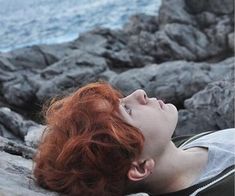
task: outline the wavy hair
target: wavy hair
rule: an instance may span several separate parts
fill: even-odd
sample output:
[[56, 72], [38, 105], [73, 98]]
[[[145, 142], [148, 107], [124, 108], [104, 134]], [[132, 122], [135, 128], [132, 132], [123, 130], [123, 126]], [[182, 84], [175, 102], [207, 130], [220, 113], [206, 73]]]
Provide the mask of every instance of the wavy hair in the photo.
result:
[[103, 196], [119, 196], [124, 194], [125, 190], [125, 186], [128, 180], [127, 173], [133, 160], [139, 156], [143, 148], [144, 138], [140, 131], [136, 128], [128, 124], [121, 119], [119, 113], [119, 99], [123, 97], [121, 93], [105, 82], [90, 83], [67, 96], [58, 100], [54, 101], [46, 108], [44, 117], [45, 117], [46, 128], [43, 134], [35, 156], [33, 159], [34, 163], [33, 173], [35, 177], [36, 183], [44, 188], [70, 195]]

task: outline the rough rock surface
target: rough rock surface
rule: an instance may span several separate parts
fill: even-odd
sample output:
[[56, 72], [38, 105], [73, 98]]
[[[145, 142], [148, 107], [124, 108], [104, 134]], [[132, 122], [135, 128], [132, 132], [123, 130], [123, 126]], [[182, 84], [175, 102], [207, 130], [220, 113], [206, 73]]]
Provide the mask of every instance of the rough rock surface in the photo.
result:
[[0, 195], [7, 196], [13, 196], [17, 195], [22, 196], [33, 196], [31, 195], [39, 196], [48, 195], [52, 196], [56, 196], [58, 194], [51, 192], [50, 192], [37, 186], [34, 182], [33, 177], [31, 172], [32, 170], [32, 162], [30, 159], [26, 159], [21, 156], [17, 155], [13, 155], [4, 151], [0, 151], [0, 177]]
[[234, 80], [231, 81], [227, 80], [220, 80], [222, 81], [217, 81], [209, 84], [202, 90], [193, 95], [190, 99], [185, 100], [184, 105], [185, 109], [179, 111], [179, 119], [176, 131], [175, 130], [175, 135], [190, 134], [203, 132], [212, 130], [216, 131], [217, 130], [225, 129], [230, 127], [234, 127], [234, 111], [235, 95]]
[[201, 90], [208, 84], [211, 82], [223, 79], [223, 78], [231, 76], [232, 73], [234, 73], [234, 57], [232, 57], [220, 62], [212, 64], [208, 63], [199, 63], [183, 61], [175, 61], [171, 62], [163, 63], [159, 65], [156, 64], [147, 66], [143, 68], [137, 68], [133, 69], [123, 72], [110, 80], [111, 84], [119, 89], [121, 89], [124, 94], [129, 94], [133, 91], [140, 88], [144, 89], [150, 97], [157, 97], [169, 102], [173, 103], [177, 105], [181, 105], [185, 99], [190, 98], [192, 95]]
[[216, 131], [220, 129], [234, 127], [234, 99], [235, 95], [234, 80], [234, 0], [164, 0], [158, 14], [154, 16], [148, 16], [144, 14], [139, 14], [132, 16], [127, 24], [120, 30], [112, 30], [104, 28], [97, 28], [89, 32], [85, 33], [75, 40], [67, 43], [48, 45], [40, 45], [18, 49], [7, 53], [0, 53], [0, 195], [8, 196], [21, 195], [57, 195], [57, 194], [40, 188], [34, 183], [32, 173], [32, 159], [44, 129], [39, 113], [44, 102], [53, 97], [65, 94], [90, 82], [101, 80], [107, 81], [127, 94], [139, 88], [145, 89], [149, 96], [154, 96], [175, 104], [179, 111], [179, 121], [175, 133], [177, 135], [192, 133], [198, 133], [210, 130]]

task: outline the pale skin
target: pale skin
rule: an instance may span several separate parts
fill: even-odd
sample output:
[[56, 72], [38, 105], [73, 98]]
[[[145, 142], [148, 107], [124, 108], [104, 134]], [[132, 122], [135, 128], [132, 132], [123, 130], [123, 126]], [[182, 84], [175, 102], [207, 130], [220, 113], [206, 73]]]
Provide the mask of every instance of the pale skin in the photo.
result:
[[139, 129], [145, 137], [144, 147], [140, 157], [133, 161], [130, 169], [127, 175], [131, 182], [139, 182], [143, 181], [149, 188], [149, 191], [153, 194], [160, 194], [177, 191], [189, 187], [199, 176], [207, 164], [208, 158], [208, 150], [205, 148], [197, 147], [184, 150], [180, 148], [177, 148], [171, 140], [173, 134], [178, 120], [178, 112], [176, 108], [173, 104], [166, 104], [156, 98], [149, 98], [145, 91], [138, 89], [128, 96], [121, 99], [120, 102], [120, 112], [121, 116], [125, 121]]

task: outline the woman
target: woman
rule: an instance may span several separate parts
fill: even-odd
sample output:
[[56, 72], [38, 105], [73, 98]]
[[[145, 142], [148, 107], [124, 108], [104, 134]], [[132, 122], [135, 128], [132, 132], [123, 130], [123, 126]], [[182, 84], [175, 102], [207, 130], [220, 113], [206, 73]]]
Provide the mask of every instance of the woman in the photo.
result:
[[[34, 159], [35, 163], [34, 173], [37, 183], [45, 188], [70, 195], [105, 196], [125, 195], [130, 193], [145, 192], [151, 195], [185, 195], [196, 194], [212, 195], [210, 190], [215, 190], [213, 195], [224, 193], [223, 195], [233, 195], [233, 185], [231, 180], [234, 174], [234, 149], [235, 129], [229, 129], [212, 133], [205, 133], [189, 140], [178, 148], [171, 139], [179, 117], [176, 107], [172, 104], [166, 104], [155, 98], [149, 98], [143, 90], [137, 90], [126, 97], [106, 83], [92, 83], [81, 88], [70, 95], [51, 104], [46, 111], [45, 117], [47, 126], [37, 153]], [[216, 184], [221, 184], [225, 189], [218, 188]], [[230, 183], [224, 185], [224, 179]]]

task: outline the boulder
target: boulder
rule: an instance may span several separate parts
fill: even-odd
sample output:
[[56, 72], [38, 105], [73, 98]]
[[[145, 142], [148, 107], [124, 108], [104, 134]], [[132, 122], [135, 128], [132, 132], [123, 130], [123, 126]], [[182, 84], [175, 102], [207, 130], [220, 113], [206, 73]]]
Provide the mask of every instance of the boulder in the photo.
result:
[[[46, 190], [39, 187], [35, 184], [34, 179], [32, 175], [32, 170], [33, 166], [32, 161], [31, 159], [26, 159], [19, 155], [13, 155], [4, 151], [0, 151], [0, 195], [9, 196], [13, 196], [17, 195], [22, 196], [42, 196], [44, 195], [57, 196], [58, 194]], [[2, 139], [0, 136], [1, 146], [0, 144], [0, 149], [2, 149]]]
[[199, 133], [213, 130], [214, 131], [234, 127], [234, 108], [235, 98], [234, 79], [222, 80], [210, 83], [202, 90], [193, 95], [190, 99], [185, 100], [184, 105], [185, 109], [179, 111], [179, 119], [177, 127], [175, 133], [176, 136], [180, 135], [191, 134], [195, 134]]
[[135, 90], [140, 88], [145, 90], [150, 97], [157, 97], [169, 102], [173, 103], [179, 106], [183, 105], [184, 100], [191, 97], [192, 95], [201, 90], [208, 84], [214, 81], [221, 80], [227, 75], [233, 73], [234, 69], [234, 56], [221, 62], [213, 64], [209, 63], [198, 63], [183, 61], [178, 61], [163, 63], [159, 65], [156, 64], [147, 66], [143, 68], [138, 68], [129, 70], [117, 75], [109, 81], [111, 84], [122, 91], [126, 95], [130, 94]]

